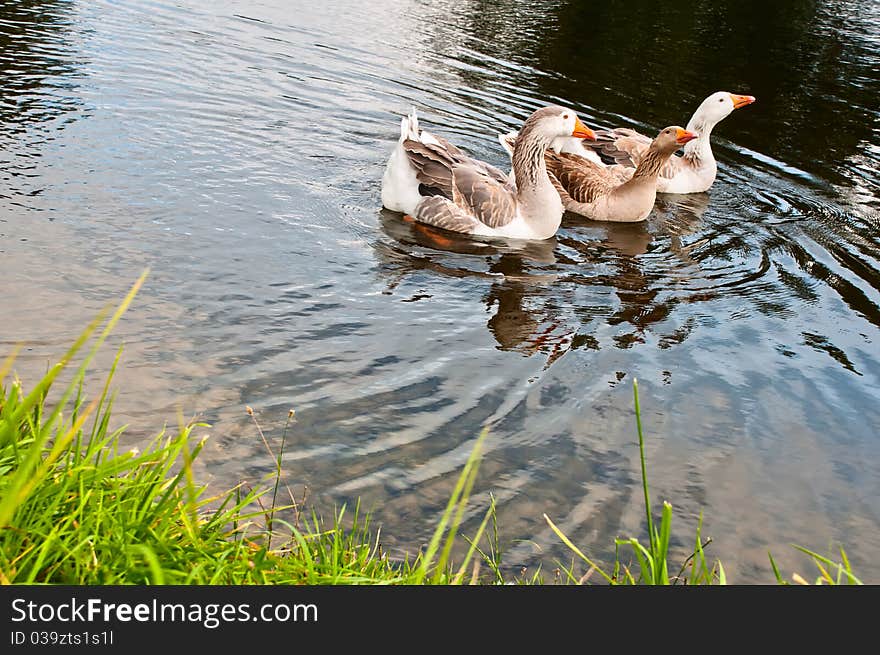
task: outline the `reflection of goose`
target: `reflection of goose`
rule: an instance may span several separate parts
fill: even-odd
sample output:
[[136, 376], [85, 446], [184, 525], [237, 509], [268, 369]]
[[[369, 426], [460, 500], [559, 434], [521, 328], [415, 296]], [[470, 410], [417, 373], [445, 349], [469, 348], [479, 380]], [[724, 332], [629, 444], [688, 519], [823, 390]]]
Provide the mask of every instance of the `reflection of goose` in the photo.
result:
[[546, 240], [555, 234], [561, 222], [563, 206], [548, 177], [543, 154], [554, 138], [561, 136], [594, 138], [591, 130], [584, 126], [573, 111], [562, 107], [551, 106], [537, 110], [525, 122], [520, 132], [519, 143], [512, 154], [517, 183], [514, 187], [498, 169], [469, 157], [446, 140], [419, 129], [415, 111], [401, 121], [400, 138], [387, 163], [382, 182], [382, 202], [386, 208], [410, 215], [414, 220], [448, 230], [473, 235]]
[[[600, 250], [604, 252], [611, 250], [618, 255], [622, 255], [628, 258], [633, 258], [646, 252], [654, 237], [653, 233], [649, 230], [645, 222], [631, 223], [596, 223], [571, 213], [571, 220], [566, 219], [568, 227], [581, 227], [586, 228], [583, 232], [579, 230], [579, 240], [586, 241], [586, 237], [590, 237], [590, 241], [597, 242]], [[577, 245], [575, 249], [581, 250], [582, 246]], [[570, 241], [564, 241], [567, 245]]]
[[659, 198], [655, 207], [658, 216], [664, 219], [663, 224], [664, 231], [676, 234], [687, 234], [697, 229], [710, 202], [710, 197], [707, 192], [688, 194], [665, 194]]
[[564, 352], [570, 344], [573, 331], [563, 326], [562, 334], [557, 330], [562, 322], [556, 317], [547, 317], [546, 303], [536, 303], [532, 306], [529, 300], [532, 295], [540, 299], [540, 288], [556, 280], [556, 275], [536, 274], [529, 271], [526, 261], [518, 255], [504, 254], [491, 266], [491, 270], [502, 277], [494, 283], [483, 299], [488, 309], [495, 311], [486, 324], [502, 350], [517, 350], [529, 355], [539, 351], [548, 352], [547, 366]]
[[[398, 214], [383, 208], [380, 212], [380, 220], [383, 231], [396, 241], [405, 245], [414, 245], [432, 250], [460, 254], [489, 256], [509, 253], [518, 255], [525, 260], [543, 264], [553, 264], [556, 260], [555, 251], [556, 239], [538, 240], [496, 240], [489, 242], [473, 240], [462, 234], [454, 233], [428, 225], [415, 222], [401, 222]], [[474, 275], [479, 273], [471, 271]]]
[[[736, 109], [755, 102], [754, 96], [732, 94], [721, 91], [708, 96], [696, 110], [687, 125], [687, 130], [699, 135], [684, 148], [684, 156], [671, 158], [661, 171], [657, 183], [657, 191], [663, 193], [694, 193], [706, 191], [714, 182], [717, 172], [717, 165], [710, 144], [710, 137], [713, 127]], [[582, 143], [597, 150], [617, 163], [633, 168], [639, 165], [650, 147], [651, 139], [631, 129], [617, 128], [609, 131], [597, 130], [597, 141]]]
[[698, 267], [699, 263], [692, 258], [691, 251], [704, 245], [708, 240], [703, 238], [687, 243], [683, 242], [684, 238], [698, 230], [701, 224], [703, 215], [709, 205], [710, 197], [706, 192], [690, 194], [665, 194], [658, 201], [655, 208], [658, 228], [655, 236], [660, 237], [665, 236], [670, 239], [669, 250], [689, 265]]
[[[645, 339], [643, 334], [651, 325], [665, 320], [679, 301], [678, 297], [662, 293], [666, 287], [656, 276], [645, 272], [643, 256], [649, 250], [654, 239], [689, 234], [698, 224], [709, 198], [700, 194], [692, 196], [670, 196], [659, 203], [670, 212], [664, 220], [634, 223], [599, 223], [570, 214], [571, 220], [579, 229], [560, 232], [554, 239], [542, 241], [503, 240], [484, 243], [421, 224], [400, 222], [399, 215], [385, 209], [380, 212], [381, 227], [390, 238], [375, 243], [381, 273], [391, 293], [405, 277], [427, 272], [434, 277], [482, 279], [487, 288], [481, 299], [483, 307], [474, 307], [473, 312], [489, 311], [486, 326], [501, 350], [546, 357], [544, 369], [570, 350], [601, 347], [594, 334], [596, 321], [614, 325], [631, 325], [634, 329], [613, 337], [618, 347], [626, 348]], [[575, 308], [570, 300], [580, 287], [610, 287], [620, 303]], [[431, 292], [421, 288], [405, 301], [431, 301]], [[688, 337], [685, 330], [677, 339]], [[431, 286], [443, 286], [436, 280]]]
[[664, 288], [652, 274], [646, 274], [641, 256], [645, 254], [656, 236], [646, 223], [604, 223], [598, 224], [581, 219], [588, 229], [595, 233], [596, 239], [584, 240], [559, 236], [560, 245], [574, 249], [581, 254], [581, 261], [576, 262], [577, 268], [586, 268], [595, 263], [602, 264], [609, 272], [585, 278], [584, 281], [592, 285], [612, 287], [619, 301], [619, 306], [607, 313], [602, 313], [602, 319], [610, 326], [630, 324], [633, 330], [617, 334], [613, 339], [618, 347], [625, 348], [644, 341], [644, 332], [653, 324], [663, 321], [668, 317], [677, 301], [674, 297], [666, 297], [662, 292]]
[[[686, 246], [682, 246], [682, 238], [695, 232], [700, 228], [702, 217], [709, 205], [710, 197], [705, 193], [698, 194], [666, 194], [658, 199], [650, 222], [628, 223], [595, 222], [573, 213], [566, 214], [565, 219], [566, 227], [577, 228], [580, 241], [597, 241], [603, 246], [609, 246], [619, 253], [632, 257], [645, 253], [654, 239], [670, 238], [670, 251], [677, 254], [682, 254], [706, 241], [701, 239]], [[569, 244], [569, 240], [560, 238], [560, 243]]]
[[[387, 234], [407, 249], [394, 248], [382, 243], [377, 244], [377, 252], [387, 265], [385, 274], [393, 276], [389, 291], [397, 286], [401, 278], [411, 273], [427, 270], [443, 276], [456, 278], [471, 277], [492, 280], [489, 289], [482, 299], [491, 314], [486, 325], [502, 350], [514, 350], [530, 355], [540, 351], [549, 352], [548, 363], [560, 355], [570, 346], [572, 330], [564, 326], [558, 316], [548, 314], [545, 290], [552, 288], [558, 276], [557, 269], [556, 239], [523, 241], [516, 240], [495, 242], [488, 244], [473, 241], [465, 237], [415, 223], [402, 223], [391, 211], [383, 210], [380, 215], [382, 227]], [[480, 270], [445, 262], [443, 253], [483, 256], [478, 259], [468, 258], [476, 267], [490, 259], [488, 269]], [[412, 251], [412, 246], [426, 251], [422, 253]], [[562, 324], [562, 332], [557, 331]]]

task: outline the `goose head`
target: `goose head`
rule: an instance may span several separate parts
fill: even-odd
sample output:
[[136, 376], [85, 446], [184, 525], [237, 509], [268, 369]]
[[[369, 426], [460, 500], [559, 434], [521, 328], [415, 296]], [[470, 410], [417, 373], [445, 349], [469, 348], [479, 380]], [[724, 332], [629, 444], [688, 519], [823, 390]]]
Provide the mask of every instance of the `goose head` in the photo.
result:
[[[596, 136], [594, 132], [582, 122], [573, 110], [559, 106], [548, 106], [534, 112], [526, 121], [520, 133], [521, 137], [527, 134], [533, 135], [548, 144], [558, 137], [570, 137], [595, 140]], [[517, 139], [518, 144], [526, 139]]]
[[[524, 184], [533, 186], [543, 183], [545, 187], [552, 187], [545, 173], [544, 153], [557, 137], [573, 137], [583, 139], [596, 139], [595, 134], [590, 128], [583, 124], [573, 110], [564, 107], [552, 105], [538, 109], [525, 121], [516, 140], [511, 158], [515, 178], [521, 190]], [[554, 191], [553, 196], [557, 197]]]
[[711, 95], [704, 100], [695, 112], [694, 117], [700, 116], [702, 118], [701, 123], [711, 125], [715, 125], [733, 112], [734, 110], [752, 103], [756, 100], [754, 96], [732, 94], [725, 91], [720, 91]]
[[671, 154], [692, 140], [699, 137], [696, 133], [677, 126], [670, 126], [661, 130], [652, 143], [652, 148], [664, 154]]

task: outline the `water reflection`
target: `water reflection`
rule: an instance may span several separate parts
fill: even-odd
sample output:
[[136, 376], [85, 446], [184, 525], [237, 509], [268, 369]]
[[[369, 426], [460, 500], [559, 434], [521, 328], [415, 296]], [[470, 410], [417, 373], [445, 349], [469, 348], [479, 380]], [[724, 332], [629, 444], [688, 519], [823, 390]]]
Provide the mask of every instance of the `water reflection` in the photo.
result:
[[[71, 79], [77, 67], [71, 55], [73, 40], [71, 29], [73, 4], [65, 1], [11, 0], [0, 0], [0, 83], [4, 90], [4, 98], [0, 105], [0, 117], [4, 134], [21, 134], [29, 123], [45, 121], [69, 109], [74, 100], [69, 91], [77, 86]], [[60, 89], [68, 92], [55, 93]]]
[[57, 133], [71, 121], [83, 104], [76, 92], [82, 61], [75, 61], [75, 47], [71, 31], [73, 4], [68, 2], [42, 2], [23, 0], [4, 0], [0, 5], [0, 83], [4, 94], [0, 101], [0, 174], [4, 183], [0, 198], [15, 199], [15, 205], [38, 210], [32, 199], [45, 191], [45, 181], [40, 181], [35, 169], [45, 145], [57, 138]]
[[[490, 280], [489, 288], [481, 297], [485, 312], [490, 313], [486, 326], [501, 350], [516, 351], [527, 356], [542, 354], [546, 368], [570, 350], [586, 347], [597, 351], [601, 346], [594, 335], [596, 319], [614, 327], [626, 323], [635, 329], [615, 335], [614, 345], [624, 349], [645, 341], [644, 334], [650, 326], [667, 319], [680, 298], [667, 292], [665, 275], [652, 271], [651, 263], [641, 260], [655, 241], [668, 241], [668, 251], [676, 256], [678, 268], [699, 267], [699, 262], [689, 253], [703, 241], [684, 244], [682, 240], [697, 229], [709, 201], [708, 193], [689, 196], [669, 196], [659, 204], [649, 223], [600, 223], [567, 213], [564, 219], [565, 228], [555, 238], [543, 241], [483, 241], [403, 220], [402, 215], [382, 209], [379, 216], [384, 233], [399, 245], [395, 246], [380, 242], [376, 246], [389, 293], [407, 276], [428, 271], [446, 277]], [[616, 298], [596, 293], [605, 303], [600, 306], [582, 307], [575, 304], [579, 285], [591, 289], [613, 289]], [[689, 331], [680, 331], [666, 339], [666, 345], [684, 340]], [[414, 294], [408, 302], [430, 299], [430, 294]], [[465, 256], [450, 261], [448, 254]]]
[[[506, 254], [501, 255], [490, 267], [490, 271], [500, 277], [482, 298], [488, 312], [494, 312], [487, 322], [487, 327], [497, 342], [500, 350], [516, 350], [528, 356], [542, 351], [547, 357], [547, 367], [570, 346], [572, 333], [552, 312], [553, 306], [541, 301], [548, 291], [542, 287], [556, 283], [558, 275], [554, 272], [542, 273], [533, 270], [529, 262], [520, 255]], [[550, 249], [556, 244], [546, 244]]]

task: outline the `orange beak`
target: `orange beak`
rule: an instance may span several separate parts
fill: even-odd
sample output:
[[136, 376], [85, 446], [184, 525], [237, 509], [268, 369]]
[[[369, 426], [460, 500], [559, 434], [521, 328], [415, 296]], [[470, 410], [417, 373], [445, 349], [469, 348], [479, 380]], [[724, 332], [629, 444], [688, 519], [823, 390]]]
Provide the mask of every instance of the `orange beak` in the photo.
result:
[[755, 102], [756, 98], [754, 96], [746, 95], [742, 95], [730, 94], [731, 99], [733, 102], [735, 109], [742, 107]]
[[575, 126], [571, 136], [574, 137], [584, 139], [596, 140], [596, 135], [591, 129], [582, 123], [580, 119], [576, 116], [575, 122]]
[[679, 128], [677, 131], [676, 140], [677, 144], [683, 145], [694, 139], [698, 137], [697, 134], [684, 129]]

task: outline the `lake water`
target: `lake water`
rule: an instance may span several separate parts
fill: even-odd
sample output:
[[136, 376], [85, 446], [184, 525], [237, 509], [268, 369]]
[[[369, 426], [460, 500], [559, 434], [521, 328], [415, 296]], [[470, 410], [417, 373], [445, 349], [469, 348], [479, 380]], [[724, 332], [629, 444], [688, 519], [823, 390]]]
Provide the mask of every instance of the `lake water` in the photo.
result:
[[[816, 571], [791, 543], [826, 553], [842, 544], [863, 580], [880, 581], [880, 207], [880, 5], [873, 0], [691, 3], [589, 2], [239, 1], [68, 2], [0, 0], [0, 348], [26, 342], [17, 369], [27, 384], [61, 353], [102, 306], [119, 300], [146, 266], [150, 277], [94, 368], [89, 390], [96, 393], [117, 346], [125, 342], [114, 422], [129, 424], [126, 441], [140, 444], [183, 416], [212, 424], [198, 473], [220, 489], [240, 482], [256, 486], [275, 467], [244, 407], [251, 406], [267, 438], [277, 449], [289, 408], [297, 410], [284, 453], [284, 481], [323, 513], [361, 497], [392, 554], [412, 553], [428, 540], [478, 433], [491, 429], [464, 532], [473, 533], [492, 493], [508, 570], [550, 571], [570, 555], [541, 518], [546, 512], [580, 547], [604, 561], [616, 536], [645, 536], [631, 381], [639, 380], [652, 498], [674, 504], [677, 562], [686, 555], [701, 511], [711, 557], [720, 558], [734, 583], [773, 582], [766, 551], [771, 551], [786, 575]], [[597, 224], [567, 214], [557, 237], [546, 242], [476, 245], [468, 239], [427, 235], [380, 206], [380, 180], [403, 114], [415, 105], [426, 127], [501, 168], [509, 166], [495, 134], [517, 128], [534, 109], [553, 102], [569, 105], [591, 127], [630, 126], [647, 132], [686, 122], [702, 98], [718, 90], [755, 95], [758, 101], [718, 124], [712, 138], [720, 175], [708, 194], [660, 197], [644, 225]]]

